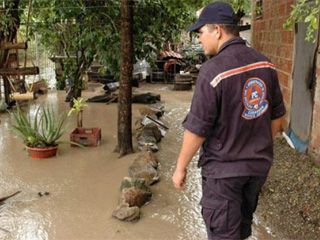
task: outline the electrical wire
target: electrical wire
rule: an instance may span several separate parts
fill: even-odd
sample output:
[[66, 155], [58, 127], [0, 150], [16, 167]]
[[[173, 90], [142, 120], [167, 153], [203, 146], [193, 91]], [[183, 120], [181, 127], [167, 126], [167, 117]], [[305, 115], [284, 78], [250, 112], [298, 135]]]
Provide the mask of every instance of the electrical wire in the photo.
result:
[[[108, 6], [104, 6], [102, 5], [100, 6], [89, 6], [85, 7], [87, 6], [71, 7], [37, 7], [39, 8], [35, 7], [32, 7], [33, 10], [43, 10], [47, 9], [45, 10], [51, 9], [53, 8], [58, 10], [63, 9], [94, 9], [105, 8]], [[25, 8], [14, 8], [10, 9], [5, 9], [5, 11], [26, 11], [29, 9]]]

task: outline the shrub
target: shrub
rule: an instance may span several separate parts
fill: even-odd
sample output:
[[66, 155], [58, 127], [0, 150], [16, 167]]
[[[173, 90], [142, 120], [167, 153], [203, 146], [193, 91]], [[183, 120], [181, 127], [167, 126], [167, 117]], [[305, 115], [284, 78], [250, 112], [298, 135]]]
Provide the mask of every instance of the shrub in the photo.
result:
[[63, 127], [67, 118], [67, 114], [64, 112], [57, 116], [54, 112], [52, 107], [42, 105], [37, 108], [34, 117], [32, 117], [28, 114], [24, 112], [19, 108], [13, 113], [14, 122], [13, 129], [19, 137], [21, 137], [26, 145], [26, 146], [30, 147], [34, 147], [43, 148], [51, 146], [55, 146], [59, 144], [59, 140], [65, 131]]

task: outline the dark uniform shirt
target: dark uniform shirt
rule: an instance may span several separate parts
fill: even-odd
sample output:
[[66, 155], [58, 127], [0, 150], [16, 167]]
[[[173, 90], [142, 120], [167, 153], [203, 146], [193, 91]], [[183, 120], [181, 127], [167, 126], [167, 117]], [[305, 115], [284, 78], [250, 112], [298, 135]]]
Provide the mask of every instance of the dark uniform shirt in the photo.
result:
[[273, 159], [273, 145], [271, 125], [271, 120], [279, 118], [285, 114], [285, 109], [275, 67], [266, 57], [246, 45], [244, 40], [238, 37], [227, 42], [220, 48], [219, 52], [202, 66], [198, 77], [190, 110], [183, 123], [184, 128], [198, 135], [206, 138], [201, 151], [198, 167], [202, 167], [202, 175], [207, 177], [220, 178], [243, 176], [267, 176]]

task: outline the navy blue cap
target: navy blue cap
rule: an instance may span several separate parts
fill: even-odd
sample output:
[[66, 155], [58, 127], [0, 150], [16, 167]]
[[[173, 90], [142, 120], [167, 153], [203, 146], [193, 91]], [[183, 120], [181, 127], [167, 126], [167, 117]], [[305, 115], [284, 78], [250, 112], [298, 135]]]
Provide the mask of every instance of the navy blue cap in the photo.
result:
[[236, 15], [235, 14], [232, 7], [228, 4], [223, 2], [215, 2], [206, 6], [202, 11], [199, 17], [198, 21], [191, 26], [188, 31], [191, 32], [199, 30], [200, 28], [206, 24], [220, 24], [237, 25]]

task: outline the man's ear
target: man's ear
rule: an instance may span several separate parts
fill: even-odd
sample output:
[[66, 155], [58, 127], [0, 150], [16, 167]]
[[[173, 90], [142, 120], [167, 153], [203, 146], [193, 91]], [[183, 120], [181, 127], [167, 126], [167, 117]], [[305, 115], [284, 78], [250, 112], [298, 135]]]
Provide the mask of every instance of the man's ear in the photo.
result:
[[221, 35], [219, 30], [215, 30], [214, 34], [217, 40], [218, 39], [219, 39]]
[[221, 34], [221, 32], [222, 30], [220, 26], [217, 26], [215, 31], [215, 35], [217, 39], [220, 39], [221, 37], [222, 32]]

